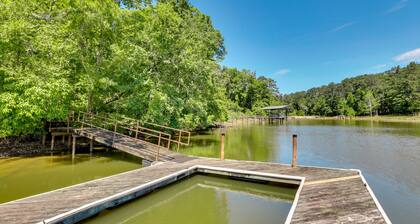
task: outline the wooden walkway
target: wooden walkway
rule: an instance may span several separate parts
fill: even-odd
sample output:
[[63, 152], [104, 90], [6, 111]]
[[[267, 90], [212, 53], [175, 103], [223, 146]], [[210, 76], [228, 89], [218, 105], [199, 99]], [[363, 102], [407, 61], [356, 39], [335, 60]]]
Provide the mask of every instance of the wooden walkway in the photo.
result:
[[[112, 118], [107, 114], [100, 116], [96, 114], [81, 112], [77, 113], [73, 112], [68, 115], [67, 122], [55, 122], [58, 123], [66, 123], [66, 127], [52, 127], [50, 122], [49, 132], [51, 132], [51, 152], [54, 148], [54, 141], [56, 136], [62, 136], [63, 143], [68, 136], [68, 146], [72, 145], [72, 155], [75, 156], [77, 137], [85, 137], [91, 140], [90, 149], [92, 151], [94, 141], [125, 152], [141, 158], [149, 162], [158, 161], [164, 161], [183, 162], [189, 160], [188, 157], [176, 152], [170, 151], [171, 144], [175, 144], [179, 150], [180, 145], [189, 145], [191, 133], [188, 131], [174, 128], [152, 123], [144, 122], [126, 117]], [[45, 144], [45, 135], [43, 138], [43, 144]], [[73, 137], [73, 143], [71, 143], [71, 137]], [[141, 126], [142, 122], [144, 126]]]
[[[358, 170], [349, 170], [309, 167], [301, 167], [291, 168], [290, 166], [272, 163], [210, 159], [206, 158], [190, 158], [183, 162], [165, 162], [149, 167], [139, 169], [116, 175], [68, 187], [22, 199], [6, 203], [0, 205], [0, 223], [4, 224], [11, 223], [35, 223], [40, 222], [75, 209], [80, 209], [87, 205], [113, 196], [118, 198], [118, 194], [147, 183], [152, 183], [158, 179], [191, 167], [197, 165], [236, 169], [250, 171], [305, 177], [304, 185], [298, 196], [297, 204], [292, 217], [291, 223], [390, 223], [387, 217], [362, 177]], [[114, 202], [106, 206], [113, 206], [119, 203]]]
[[159, 161], [166, 161], [183, 162], [190, 159], [190, 158], [182, 154], [172, 151], [171, 151], [164, 147], [142, 140], [130, 137], [130, 136], [116, 133], [114, 136], [114, 132], [105, 129], [95, 128], [84, 128], [82, 129], [75, 129], [74, 131], [78, 136], [82, 136], [93, 140], [97, 142], [108, 146], [125, 152], [133, 155], [150, 161], [155, 161], [157, 157]]

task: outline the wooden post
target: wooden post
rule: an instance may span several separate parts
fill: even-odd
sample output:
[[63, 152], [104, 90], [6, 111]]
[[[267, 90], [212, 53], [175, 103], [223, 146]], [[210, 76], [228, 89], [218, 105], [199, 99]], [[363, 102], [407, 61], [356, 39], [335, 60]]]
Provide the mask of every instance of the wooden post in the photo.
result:
[[224, 144], [225, 138], [225, 127], [223, 126], [221, 130], [221, 146], [220, 159], [223, 160], [224, 160], [224, 146], [225, 142]]
[[69, 131], [70, 125], [70, 114], [68, 114], [67, 119], [67, 133], [69, 133], [70, 129]]
[[72, 159], [76, 158], [75, 157], [76, 145], [76, 136], [73, 136], [72, 151]]
[[62, 141], [63, 145], [65, 142], [65, 134], [63, 132]]
[[158, 146], [157, 149], [156, 159], [154, 160], [158, 161], [159, 159], [159, 154], [160, 146]]
[[297, 134], [293, 134], [292, 140], [293, 148], [292, 162], [291, 165], [292, 167], [296, 167], [297, 165]]
[[169, 135], [169, 140], [168, 141], [167, 148], [170, 149], [171, 137], [171, 135]]
[[54, 149], [54, 141], [55, 137], [56, 136], [52, 135], [51, 146], [51, 151], [55, 150]]
[[91, 154], [93, 150], [93, 146], [94, 136], [91, 136], [90, 143], [90, 152]]
[[114, 131], [113, 136], [112, 143], [113, 145], [115, 140], [117, 128], [117, 122], [115, 122]]
[[181, 139], [182, 132], [180, 130], [179, 133], [178, 142], [177, 149], [177, 153], [179, 150]]
[[68, 149], [70, 149], [71, 145], [71, 134], [69, 134], [68, 137]]
[[136, 125], [136, 130], [135, 137], [137, 140], [139, 127], [139, 123], [137, 120]]
[[159, 132], [158, 145], [159, 146], [160, 146], [161, 140], [161, 132]]
[[83, 112], [82, 116], [81, 129], [85, 128], [84, 127], [85, 115]]

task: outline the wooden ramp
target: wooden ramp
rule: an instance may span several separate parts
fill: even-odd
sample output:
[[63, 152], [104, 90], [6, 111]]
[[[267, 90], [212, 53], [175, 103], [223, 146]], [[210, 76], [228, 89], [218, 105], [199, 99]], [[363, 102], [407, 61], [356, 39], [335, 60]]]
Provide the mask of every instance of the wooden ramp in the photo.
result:
[[[165, 162], [152, 166], [68, 187], [22, 199], [6, 203], [0, 205], [0, 223], [4, 224], [13, 223], [54, 223], [61, 218], [66, 217], [66, 223], [72, 223], [94, 214], [104, 209], [116, 206], [128, 200], [142, 195], [139, 189], [143, 189], [143, 193], [152, 191], [154, 186], [169, 175], [173, 178], [183, 177], [179, 172], [198, 165], [241, 170], [245, 172], [256, 171], [267, 174], [286, 175], [302, 178], [301, 184], [297, 194], [296, 204], [292, 208], [290, 223], [391, 223], [359, 171], [355, 170], [334, 169], [311, 167], [300, 167], [292, 168], [287, 165], [248, 161], [223, 160], [204, 158], [197, 158], [180, 163]], [[131, 197], [127, 196], [127, 192], [131, 194]]]
[[113, 132], [105, 129], [95, 128], [85, 128], [81, 129], [75, 129], [74, 131], [78, 136], [82, 136], [93, 140], [97, 142], [108, 146], [125, 152], [138, 157], [151, 161], [167, 161], [182, 162], [191, 159], [191, 158], [176, 152], [168, 150], [167, 148], [142, 140], [138, 139], [125, 135]]
[[151, 162], [156, 161], [164, 161], [183, 162], [191, 159], [190, 157], [168, 150], [175, 144], [178, 150], [181, 145], [189, 145], [191, 133], [188, 131], [174, 128], [152, 123], [145, 122], [125, 117], [112, 117], [106, 114], [100, 116], [96, 114], [81, 112], [76, 113], [72, 111], [67, 118], [66, 127], [49, 127], [52, 136], [51, 145], [51, 151], [54, 147], [54, 136], [63, 136], [63, 143], [65, 136], [69, 136], [67, 145], [71, 146], [71, 135], [73, 135], [72, 154], [74, 158], [75, 153], [77, 137], [85, 137], [91, 139], [90, 147], [92, 151], [93, 141], [100, 143], [125, 152]]

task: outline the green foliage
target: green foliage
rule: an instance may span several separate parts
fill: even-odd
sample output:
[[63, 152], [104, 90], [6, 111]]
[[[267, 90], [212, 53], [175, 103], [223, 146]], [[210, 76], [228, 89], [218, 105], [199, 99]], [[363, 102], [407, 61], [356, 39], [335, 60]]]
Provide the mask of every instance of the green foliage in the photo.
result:
[[299, 92], [283, 96], [283, 100], [291, 105], [294, 114], [315, 115], [332, 116], [339, 115], [356, 116], [354, 115], [393, 114], [415, 114], [420, 112], [420, 65], [413, 62], [404, 68], [398, 67], [380, 74], [365, 75], [347, 79], [338, 84], [330, 84], [326, 86], [311, 89], [305, 92]]
[[274, 80], [263, 76], [257, 78], [255, 73], [247, 70], [240, 71], [236, 69], [230, 68], [224, 68], [222, 72], [223, 76], [223, 84], [226, 88], [226, 95], [229, 100], [234, 103], [238, 105], [235, 111], [243, 113], [262, 113], [261, 108], [266, 106], [279, 104], [279, 91], [276, 84]]
[[233, 70], [219, 68], [218, 63], [226, 54], [221, 33], [214, 28], [209, 17], [203, 14], [186, 0], [123, 0], [119, 1], [107, 0], [94, 1], [76, 0], [58, 0], [54, 1], [40, 0], [3, 0], [0, 4], [0, 136], [29, 134], [42, 132], [45, 120], [64, 119], [69, 110], [84, 110], [113, 113], [176, 127], [190, 128], [203, 127], [237, 114], [255, 112], [258, 108], [276, 101], [278, 92], [273, 80], [262, 77], [257, 78], [249, 72], [243, 71], [235, 75], [230, 74]]

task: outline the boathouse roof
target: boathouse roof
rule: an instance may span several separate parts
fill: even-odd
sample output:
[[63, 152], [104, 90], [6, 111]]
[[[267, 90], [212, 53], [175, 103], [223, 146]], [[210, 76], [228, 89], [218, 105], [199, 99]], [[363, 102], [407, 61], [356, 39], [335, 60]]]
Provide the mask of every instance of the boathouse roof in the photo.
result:
[[278, 106], [270, 106], [262, 108], [262, 110], [285, 110], [289, 108], [289, 106], [287, 105], [282, 105]]

